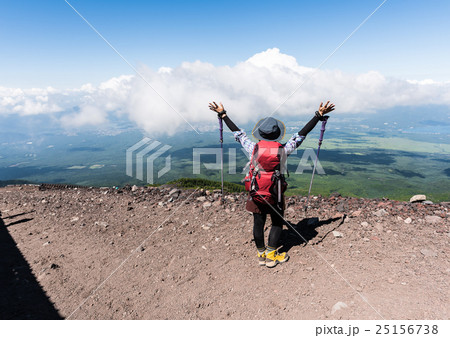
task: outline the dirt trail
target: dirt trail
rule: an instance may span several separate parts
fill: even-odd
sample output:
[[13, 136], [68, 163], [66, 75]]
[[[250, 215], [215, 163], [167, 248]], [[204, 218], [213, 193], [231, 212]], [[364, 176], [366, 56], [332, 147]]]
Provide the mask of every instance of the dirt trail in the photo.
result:
[[450, 314], [449, 289], [450, 266], [449, 261], [449, 212], [447, 203], [429, 205], [392, 201], [336, 197], [312, 199], [309, 217], [319, 217], [319, 222], [303, 220], [304, 197], [289, 197], [286, 217], [307, 241], [307, 246], [293, 230], [283, 229], [282, 250], [288, 250], [291, 260], [273, 269], [258, 266], [252, 235], [252, 216], [244, 210], [246, 195], [230, 195], [221, 205], [216, 194], [190, 190], [180, 191], [171, 187], [127, 189], [40, 189], [32, 186], [0, 187], [1, 235], [1, 254], [2, 290], [0, 294], [0, 318], [53, 318], [86, 319], [388, 319], [448, 319]]

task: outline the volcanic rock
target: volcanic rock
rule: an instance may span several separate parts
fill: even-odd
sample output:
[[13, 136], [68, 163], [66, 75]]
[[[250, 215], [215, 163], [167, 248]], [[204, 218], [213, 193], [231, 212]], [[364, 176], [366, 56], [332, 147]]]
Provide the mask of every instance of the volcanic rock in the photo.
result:
[[373, 212], [374, 215], [378, 217], [381, 217], [389, 214], [388, 213], [385, 209], [381, 209], [375, 212]]
[[417, 202], [421, 202], [426, 200], [426, 195], [415, 195], [411, 197], [410, 200], [411, 203]]
[[344, 235], [340, 232], [338, 231], [334, 231], [332, 232], [335, 238], [342, 238], [343, 236]]
[[351, 217], [357, 217], [361, 215], [362, 211], [361, 210], [357, 210], [353, 212], [352, 213], [350, 216]]
[[348, 305], [345, 303], [341, 301], [338, 302], [333, 306], [331, 310], [331, 314], [333, 314], [338, 311], [345, 308], [348, 308]]

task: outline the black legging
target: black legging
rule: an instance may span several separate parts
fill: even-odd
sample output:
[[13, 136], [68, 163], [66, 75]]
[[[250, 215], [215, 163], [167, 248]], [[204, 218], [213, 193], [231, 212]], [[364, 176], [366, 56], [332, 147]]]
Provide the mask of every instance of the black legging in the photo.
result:
[[[275, 249], [278, 247], [280, 237], [282, 232], [283, 220], [280, 216], [283, 216], [283, 212], [279, 212], [279, 216], [275, 211], [270, 212], [272, 222], [272, 226], [269, 235], [268, 242], [268, 246]], [[264, 235], [264, 228], [267, 216], [266, 212], [262, 214], [253, 213], [254, 218], [254, 222], [253, 233], [256, 245], [258, 249], [265, 248]]]

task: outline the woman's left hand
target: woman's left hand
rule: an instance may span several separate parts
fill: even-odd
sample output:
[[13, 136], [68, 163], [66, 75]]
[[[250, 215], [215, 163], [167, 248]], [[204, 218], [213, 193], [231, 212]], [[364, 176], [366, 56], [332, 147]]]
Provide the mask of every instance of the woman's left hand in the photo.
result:
[[220, 105], [217, 105], [217, 103], [213, 101], [212, 103], [209, 103], [209, 106], [210, 110], [215, 111], [218, 115], [218, 117], [222, 119], [226, 116], [226, 112], [221, 102], [220, 101]]
[[322, 116], [328, 113], [329, 113], [335, 109], [335, 105], [333, 104], [327, 105], [331, 102], [329, 101], [327, 101], [324, 107], [322, 101], [320, 105], [318, 112], [319, 110], [320, 115]]

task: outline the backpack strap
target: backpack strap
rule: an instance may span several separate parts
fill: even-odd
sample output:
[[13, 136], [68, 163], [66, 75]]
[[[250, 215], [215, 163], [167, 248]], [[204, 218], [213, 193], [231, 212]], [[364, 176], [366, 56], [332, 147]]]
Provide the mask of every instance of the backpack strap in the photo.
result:
[[255, 144], [250, 163], [250, 170], [249, 172], [251, 173], [250, 182], [250, 191], [255, 190], [256, 190], [256, 176], [258, 175], [259, 171], [257, 160], [256, 161], [258, 151], [259, 149], [258, 143], [256, 144]]
[[253, 165], [253, 168], [256, 168], [257, 164], [256, 157], [257, 159], [257, 154], [259, 149], [259, 145], [258, 147], [259, 142], [255, 144], [251, 158], [250, 163], [250, 168], [251, 170]]

